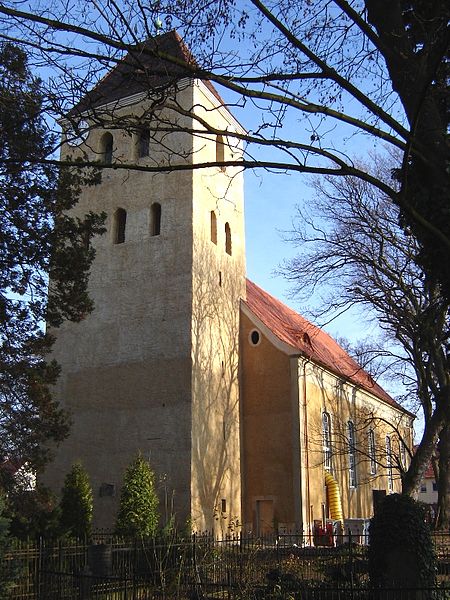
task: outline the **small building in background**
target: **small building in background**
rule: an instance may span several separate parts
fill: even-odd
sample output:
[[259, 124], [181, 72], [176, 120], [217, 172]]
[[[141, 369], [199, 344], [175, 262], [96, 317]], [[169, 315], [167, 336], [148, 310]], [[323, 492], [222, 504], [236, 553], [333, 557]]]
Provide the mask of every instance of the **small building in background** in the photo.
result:
[[427, 469], [421, 482], [417, 498], [417, 500], [430, 506], [430, 515], [432, 521], [436, 515], [438, 500], [438, 488], [432, 464], [430, 464]]

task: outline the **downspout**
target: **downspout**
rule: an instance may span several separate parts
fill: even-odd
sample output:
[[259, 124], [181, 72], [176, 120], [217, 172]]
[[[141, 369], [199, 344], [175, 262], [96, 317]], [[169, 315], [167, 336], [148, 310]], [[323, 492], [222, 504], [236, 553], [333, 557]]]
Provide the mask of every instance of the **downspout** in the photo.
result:
[[306, 493], [307, 515], [307, 521], [308, 535], [311, 535], [311, 514], [310, 491], [309, 461], [309, 449], [308, 426], [307, 404], [306, 391], [306, 365], [308, 361], [304, 359], [303, 364], [303, 405], [304, 427], [304, 433], [303, 433], [305, 457], [306, 479]]
[[303, 531], [303, 495], [302, 491], [304, 487], [302, 479], [302, 462], [303, 458], [302, 439], [302, 427], [303, 422], [301, 416], [302, 411], [301, 400], [300, 378], [301, 374], [301, 363], [298, 356], [291, 356], [290, 360], [291, 382], [291, 402], [293, 414], [292, 425], [293, 447], [293, 481], [295, 530], [299, 531]]

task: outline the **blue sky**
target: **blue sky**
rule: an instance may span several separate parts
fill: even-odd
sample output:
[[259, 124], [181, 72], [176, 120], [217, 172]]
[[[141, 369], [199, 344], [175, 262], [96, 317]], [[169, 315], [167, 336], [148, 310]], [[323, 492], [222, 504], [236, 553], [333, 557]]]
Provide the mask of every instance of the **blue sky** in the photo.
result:
[[[281, 232], [290, 230], [296, 211], [296, 206], [311, 198], [314, 192], [308, 185], [308, 177], [296, 173], [286, 174], [277, 174], [259, 170], [245, 172], [245, 205], [247, 272], [248, 277], [268, 292], [284, 302], [300, 313], [305, 312], [305, 305], [290, 295], [290, 285], [288, 281], [274, 272], [283, 260], [293, 257], [298, 251], [293, 245], [283, 240]], [[333, 336], [342, 336], [354, 341], [367, 335], [367, 323], [353, 311], [351, 315], [343, 315], [324, 328]], [[309, 302], [314, 305], [314, 297]]]

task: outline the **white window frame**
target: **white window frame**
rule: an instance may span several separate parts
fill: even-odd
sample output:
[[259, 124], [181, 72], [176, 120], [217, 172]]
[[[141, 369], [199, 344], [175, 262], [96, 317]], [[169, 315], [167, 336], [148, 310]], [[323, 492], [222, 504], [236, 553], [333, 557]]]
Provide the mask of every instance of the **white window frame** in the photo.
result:
[[387, 435], [385, 440], [386, 448], [386, 458], [387, 480], [388, 489], [389, 493], [393, 493], [393, 478], [392, 455], [392, 450], [391, 437]]
[[368, 452], [370, 463], [370, 474], [374, 476], [377, 472], [376, 450], [375, 437], [375, 431], [371, 428], [368, 432]]
[[356, 437], [355, 426], [352, 420], [347, 421], [348, 443], [349, 470], [349, 487], [356, 489], [358, 484], [357, 477], [356, 452]]
[[407, 466], [407, 462], [406, 449], [405, 443], [401, 440], [399, 440], [400, 456], [401, 463], [402, 467], [406, 470]]
[[332, 472], [332, 456], [331, 433], [331, 418], [329, 413], [323, 410], [322, 417], [322, 434], [323, 448], [324, 466], [325, 470]]

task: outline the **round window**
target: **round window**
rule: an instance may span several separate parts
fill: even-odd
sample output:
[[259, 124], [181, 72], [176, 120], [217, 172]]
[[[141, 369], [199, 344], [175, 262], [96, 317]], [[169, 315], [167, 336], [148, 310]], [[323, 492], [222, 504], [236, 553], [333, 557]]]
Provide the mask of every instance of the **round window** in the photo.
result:
[[261, 340], [260, 335], [260, 333], [256, 330], [252, 330], [250, 333], [249, 339], [251, 344], [255, 346], [259, 344]]

